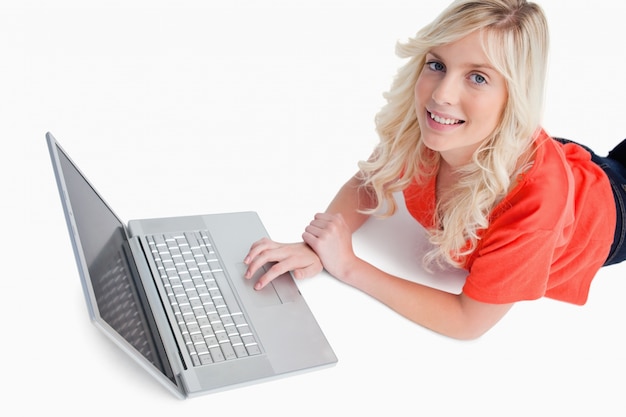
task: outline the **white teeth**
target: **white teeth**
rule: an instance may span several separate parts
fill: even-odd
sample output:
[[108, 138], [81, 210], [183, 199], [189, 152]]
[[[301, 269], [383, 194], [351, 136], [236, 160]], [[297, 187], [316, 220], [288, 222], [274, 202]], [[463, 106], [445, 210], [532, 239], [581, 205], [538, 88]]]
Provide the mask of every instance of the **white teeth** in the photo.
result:
[[460, 120], [452, 119], [448, 119], [440, 117], [432, 113], [429, 113], [431, 118], [438, 123], [446, 125], [452, 125], [457, 124], [461, 122]]

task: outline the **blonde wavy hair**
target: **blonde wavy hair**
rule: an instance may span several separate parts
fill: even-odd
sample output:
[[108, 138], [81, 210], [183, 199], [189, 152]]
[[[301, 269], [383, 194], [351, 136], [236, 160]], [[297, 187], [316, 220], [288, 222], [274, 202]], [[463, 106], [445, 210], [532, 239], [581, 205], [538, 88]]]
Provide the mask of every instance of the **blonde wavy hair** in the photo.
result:
[[396, 205], [393, 194], [403, 190], [413, 181], [426, 181], [438, 172], [439, 154], [426, 148], [422, 141], [414, 101], [414, 86], [425, 64], [426, 54], [433, 48], [454, 42], [476, 31], [481, 31], [484, 51], [494, 67], [506, 80], [508, 98], [498, 126], [480, 145], [469, 164], [459, 169], [461, 179], [443, 202], [437, 204], [434, 223], [438, 226], [430, 231], [430, 240], [435, 247], [423, 258], [427, 266], [433, 263], [462, 267], [462, 259], [476, 248], [480, 237], [480, 231], [488, 227], [490, 213], [509, 191], [521, 158], [530, 149], [541, 121], [549, 39], [546, 19], [539, 5], [523, 0], [457, 0], [407, 42], [397, 44], [397, 55], [409, 60], [398, 72], [389, 92], [385, 94], [387, 103], [376, 116], [376, 125], [380, 140], [370, 160], [358, 162], [364, 185], [374, 195], [377, 206], [363, 212], [389, 217], [396, 211]]

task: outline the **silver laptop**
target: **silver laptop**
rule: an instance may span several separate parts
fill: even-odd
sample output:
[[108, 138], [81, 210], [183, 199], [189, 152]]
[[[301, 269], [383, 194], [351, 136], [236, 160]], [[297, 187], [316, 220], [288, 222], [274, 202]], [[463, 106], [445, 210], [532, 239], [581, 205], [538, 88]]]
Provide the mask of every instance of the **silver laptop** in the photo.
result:
[[245, 267], [242, 261], [252, 243], [268, 234], [255, 212], [230, 213], [130, 221], [126, 227], [85, 177], [51, 134], [46, 133], [47, 141], [83, 289], [92, 322], [166, 387], [181, 398], [197, 395], [336, 364], [337, 358], [290, 275], [286, 273], [261, 291], [252, 289], [254, 280], [243, 279]]

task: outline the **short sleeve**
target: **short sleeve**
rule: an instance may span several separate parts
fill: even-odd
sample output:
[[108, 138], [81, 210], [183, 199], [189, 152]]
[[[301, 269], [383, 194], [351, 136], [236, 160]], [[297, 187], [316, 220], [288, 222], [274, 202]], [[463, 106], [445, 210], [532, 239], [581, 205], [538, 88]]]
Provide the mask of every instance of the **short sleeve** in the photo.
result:
[[488, 243], [480, 248], [479, 252], [471, 266], [463, 291], [469, 297], [481, 302], [497, 304], [502, 304], [541, 298], [546, 294], [555, 244], [558, 236], [552, 231], [541, 231], [512, 235], [509, 229], [504, 233], [491, 236]]

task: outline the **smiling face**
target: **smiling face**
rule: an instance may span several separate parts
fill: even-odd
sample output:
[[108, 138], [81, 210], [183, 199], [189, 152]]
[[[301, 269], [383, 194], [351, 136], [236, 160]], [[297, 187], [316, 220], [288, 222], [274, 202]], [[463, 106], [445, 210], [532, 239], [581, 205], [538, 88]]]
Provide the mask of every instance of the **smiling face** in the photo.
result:
[[415, 86], [415, 106], [424, 144], [429, 148], [440, 153], [443, 160], [452, 166], [458, 166], [469, 162], [474, 152], [480, 145], [494, 130], [498, 124], [507, 101], [507, 90], [505, 78], [492, 67], [481, 45], [480, 31], [473, 33], [455, 42], [434, 48], [426, 55], [426, 62]]

